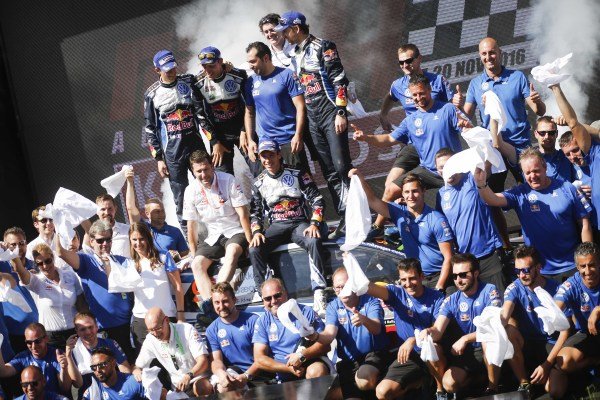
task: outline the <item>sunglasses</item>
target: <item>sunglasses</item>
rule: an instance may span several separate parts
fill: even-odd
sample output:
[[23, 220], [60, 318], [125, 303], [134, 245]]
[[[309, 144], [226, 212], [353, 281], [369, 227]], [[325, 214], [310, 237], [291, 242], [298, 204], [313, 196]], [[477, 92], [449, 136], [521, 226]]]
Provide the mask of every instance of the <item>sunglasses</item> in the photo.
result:
[[273, 299], [277, 300], [280, 299], [283, 295], [283, 293], [281, 292], [277, 292], [271, 296], [267, 296], [263, 297], [263, 301], [269, 302]]
[[112, 242], [112, 238], [94, 238], [94, 239], [98, 244], [102, 244], [106, 242]]
[[11, 249], [13, 249], [17, 247], [18, 246], [24, 246], [26, 245], [26, 241], [24, 240], [21, 241], [16, 243], [8, 243], [7, 246]]
[[468, 275], [468, 274], [472, 272], [473, 271], [466, 271], [464, 272], [456, 273], [452, 273], [451, 275], [453, 280], [457, 280], [458, 278], [463, 279], [465, 279]]
[[42, 261], [36, 261], [35, 264], [39, 266], [45, 265], [49, 265], [52, 264], [53, 260], [53, 258], [48, 258]]
[[99, 369], [104, 369], [110, 363], [107, 361], [96, 364], [90, 365], [90, 369], [93, 371], [95, 371]]
[[516, 276], [518, 276], [522, 273], [528, 275], [531, 273], [532, 267], [527, 267], [529, 268], [514, 268], [514, 272]]
[[215, 53], [202, 53], [198, 55], [198, 57], [200, 60], [209, 59], [213, 59], [217, 58]]
[[557, 130], [551, 130], [549, 131], [537, 131], [538, 135], [544, 137], [548, 135], [552, 136], [556, 136], [558, 132]]
[[405, 64], [409, 65], [412, 64], [415, 58], [416, 57], [412, 57], [404, 60], [399, 60], [398, 62], [400, 66], [404, 65]]
[[25, 344], [28, 346], [30, 346], [34, 344], [39, 345], [43, 340], [46, 336], [47, 335], [45, 335], [33, 340], [25, 340]]
[[43, 224], [49, 223], [53, 222], [53, 219], [49, 218], [42, 218], [37, 221]]
[[29, 382], [21, 382], [21, 387], [25, 389], [29, 387], [30, 386], [34, 388], [36, 388], [38, 386], [38, 382], [36, 381], [31, 381]]

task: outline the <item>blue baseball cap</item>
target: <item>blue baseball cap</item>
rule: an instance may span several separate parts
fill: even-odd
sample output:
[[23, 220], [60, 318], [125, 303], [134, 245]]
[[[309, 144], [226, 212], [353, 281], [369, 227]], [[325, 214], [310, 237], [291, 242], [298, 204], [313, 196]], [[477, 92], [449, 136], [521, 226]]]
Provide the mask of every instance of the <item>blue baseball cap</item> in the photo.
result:
[[279, 24], [273, 29], [277, 32], [281, 32], [291, 26], [296, 25], [301, 25], [306, 26], [306, 17], [301, 13], [297, 11], [289, 11], [282, 14], [281, 18], [279, 20]]
[[264, 151], [272, 151], [279, 152], [280, 148], [277, 142], [272, 140], [264, 140], [259, 143], [258, 152], [259, 154], [263, 152]]
[[177, 63], [173, 54], [170, 50], [161, 50], [154, 55], [153, 62], [155, 67], [165, 72], [177, 67]]
[[200, 60], [201, 64], [212, 64], [216, 62], [220, 57], [221, 59], [221, 53], [218, 48], [211, 46], [209, 46], [202, 49], [199, 54], [198, 57]]

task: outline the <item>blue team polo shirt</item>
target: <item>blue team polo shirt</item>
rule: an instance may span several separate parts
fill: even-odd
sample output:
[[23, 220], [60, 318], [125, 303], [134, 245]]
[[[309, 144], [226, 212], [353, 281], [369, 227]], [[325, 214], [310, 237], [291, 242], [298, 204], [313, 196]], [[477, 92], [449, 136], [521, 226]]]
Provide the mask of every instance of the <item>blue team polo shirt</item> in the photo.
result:
[[[580, 166], [573, 164], [575, 179], [581, 181], [583, 185], [592, 186], [592, 180], [591, 175], [590, 166], [586, 164], [587, 165]], [[590, 221], [594, 229], [598, 230], [598, 218], [596, 208], [594, 204], [590, 203], [592, 210], [590, 214]]]
[[[20, 284], [20, 279], [18, 275], [13, 269], [10, 262], [4, 262], [0, 262], [0, 272], [11, 274], [17, 283], [17, 287], [13, 288], [17, 292], [21, 293], [32, 310], [30, 314], [9, 302], [3, 302], [4, 320], [9, 334], [12, 335], [23, 336], [25, 330], [28, 325], [34, 322], [38, 322], [39, 316], [35, 302], [29, 290]], [[29, 270], [35, 270], [35, 265], [32, 260], [26, 259], [25, 267]]]
[[577, 329], [588, 334], [588, 320], [593, 309], [600, 304], [599, 298], [600, 296], [600, 286], [592, 289], [588, 288], [583, 282], [580, 273], [577, 272], [560, 285], [554, 297], [555, 300], [563, 302], [568, 309], [575, 315]]
[[[473, 296], [468, 296], [464, 293], [460, 291], [455, 292], [444, 300], [440, 309], [440, 314], [448, 318], [454, 318], [457, 323], [464, 334], [476, 332], [476, 328], [472, 320], [477, 316], [481, 315], [484, 309], [488, 306], [502, 307], [502, 298], [495, 285], [489, 283], [485, 284], [479, 280], [478, 283], [478, 288], [476, 292]], [[474, 342], [472, 347], [481, 347], [481, 343]]]
[[527, 118], [526, 103], [525, 99], [530, 96], [529, 82], [524, 74], [520, 71], [512, 70], [503, 67], [502, 71], [497, 81], [489, 77], [485, 71], [480, 75], [472, 79], [469, 85], [466, 98], [466, 103], [471, 103], [477, 105], [479, 109], [479, 113], [483, 128], [489, 129], [490, 116], [484, 113], [484, 106], [482, 102], [482, 94], [491, 89], [499, 98], [503, 106], [506, 113], [506, 123], [502, 132], [502, 136], [505, 141], [520, 149], [524, 148], [531, 145], [530, 133], [531, 127]]
[[[388, 299], [387, 304], [393, 308], [396, 331], [399, 338], [403, 343], [409, 338], [414, 336], [414, 329], [422, 330], [432, 326], [438, 316], [444, 297], [441, 292], [425, 287], [423, 294], [419, 297], [414, 297], [408, 294], [402, 287], [393, 285], [387, 285], [388, 293]], [[422, 350], [415, 345], [414, 349], [418, 354]]]
[[[588, 153], [585, 159], [587, 163], [590, 167], [590, 171], [592, 192], [592, 204], [597, 210], [600, 206], [600, 145], [592, 139], [592, 143]], [[596, 218], [595, 225], [597, 228], [600, 227], [600, 213], [596, 213]]]
[[7, 362], [11, 360], [15, 354], [10, 342], [8, 339], [9, 333], [5, 323], [4, 310], [4, 303], [0, 303], [0, 334], [2, 334], [5, 339], [2, 343], [1, 347], [1, 351], [2, 355], [4, 361]]
[[206, 336], [211, 352], [220, 351], [223, 355], [225, 365], [228, 367], [233, 365], [245, 371], [254, 363], [252, 338], [255, 324], [258, 318], [258, 315], [241, 311], [237, 319], [231, 323], [226, 323], [220, 317], [213, 321], [206, 330]]
[[152, 226], [148, 221], [144, 221], [148, 228], [151, 230], [155, 246], [159, 250], [165, 251], [174, 250], [180, 252], [184, 252], [189, 250], [187, 243], [180, 229], [165, 223], [160, 230]]
[[551, 275], [566, 272], [575, 268], [573, 257], [575, 249], [581, 241], [581, 230], [577, 222], [590, 213], [591, 207], [583, 195], [579, 194], [571, 183], [556, 179], [551, 179], [551, 183], [547, 188], [540, 191], [534, 190], [526, 183], [517, 186], [502, 193], [508, 202], [508, 208], [514, 208], [521, 222], [525, 244], [535, 247], [544, 258], [545, 262], [542, 269], [542, 273]]
[[546, 162], [547, 166], [547, 176], [551, 178], [558, 178], [569, 182], [573, 181], [575, 177], [575, 173], [573, 165], [568, 159], [562, 151], [563, 150], [558, 150], [551, 154], [542, 154]]
[[[400, 102], [407, 116], [418, 110], [417, 109], [408, 86], [410, 78], [408, 74], [392, 82], [389, 95], [394, 102]], [[429, 80], [431, 87], [431, 95], [433, 100], [438, 100], [441, 102], [450, 102], [454, 94], [448, 82], [443, 75], [441, 75], [429, 72], [424, 72], [424, 74]]]
[[24, 368], [33, 365], [37, 366], [41, 369], [42, 373], [46, 380], [46, 390], [58, 393], [60, 393], [60, 386], [58, 378], [61, 370], [61, 366], [56, 357], [56, 349], [48, 344], [46, 356], [39, 359], [34, 357], [30, 351], [26, 350], [19, 353], [10, 361], [7, 363], [16, 369], [19, 377]]
[[[518, 278], [508, 286], [504, 294], [504, 302], [511, 302], [515, 305], [512, 315], [517, 321], [519, 330], [526, 340], [542, 340], [551, 343], [555, 343], [555, 338], [547, 334], [543, 328], [543, 322], [537, 315], [533, 309], [542, 305], [536, 293], [528, 287], [524, 286], [520, 280]], [[546, 279], [546, 283], [543, 287], [551, 296], [555, 295], [560, 284], [552, 279]]]
[[[269, 346], [274, 360], [284, 364], [288, 363], [287, 362], [286, 356], [295, 352], [300, 342], [301, 337], [298, 333], [293, 333], [284, 327], [279, 320], [270, 311], [265, 311], [256, 321], [252, 339], [252, 343], [261, 343]], [[316, 332], [322, 332], [324, 328], [324, 323], [317, 315], [312, 308], [299, 304], [299, 307], [302, 313], [307, 319]], [[291, 374], [281, 373], [277, 373], [278, 379], [283, 381], [296, 380], [295, 376]], [[300, 323], [290, 314], [290, 319], [298, 328]]]
[[456, 109], [451, 103], [443, 103], [439, 101], [435, 101], [431, 108], [427, 111], [418, 110], [407, 116], [397, 128], [390, 134], [392, 138], [406, 144], [412, 141], [418, 153], [421, 165], [436, 174], [435, 155], [442, 148], [447, 147], [451, 149], [456, 153], [462, 150], [459, 138], [460, 131]]
[[[126, 324], [130, 324], [132, 312], [133, 297], [131, 293], [108, 293], [108, 278], [104, 269], [100, 261], [93, 255], [83, 253], [79, 253], [79, 269], [75, 271], [80, 277], [85, 297], [91, 311], [96, 317], [100, 329], [112, 328]], [[115, 260], [123, 265], [127, 265], [129, 260], [124, 257], [116, 255], [111, 255]], [[132, 264], [127, 267], [133, 267]]]
[[[113, 387], [107, 387], [98, 381], [97, 382], [100, 392], [100, 398], [104, 400], [142, 400], [146, 399], [144, 390], [141, 382], [137, 382], [134, 376], [130, 374], [127, 374], [117, 371], [117, 381]], [[89, 388], [84, 394], [83, 398], [87, 400], [97, 400], [90, 397]]]
[[326, 325], [332, 325], [338, 328], [336, 339], [337, 343], [337, 354], [342, 360], [362, 362], [367, 354], [374, 351], [378, 351], [386, 349], [388, 344], [388, 340], [384, 325], [384, 315], [380, 300], [366, 294], [359, 297], [359, 301], [356, 307], [357, 311], [371, 319], [379, 319], [382, 329], [378, 335], [371, 334], [365, 326], [353, 326], [351, 322], [351, 318], [353, 314], [337, 297], [328, 304], [326, 311]]
[[492, 219], [489, 207], [481, 198], [471, 173], [464, 173], [460, 181], [453, 185], [446, 184], [438, 191], [436, 208], [445, 215], [455, 235], [460, 253], [470, 253], [479, 258], [486, 256], [502, 245]]
[[282, 145], [290, 142], [296, 131], [296, 109], [291, 98], [304, 94], [300, 84], [295, 78], [293, 72], [288, 68], [275, 67], [274, 71], [266, 76], [253, 75], [247, 79], [245, 91], [245, 100], [247, 105], [256, 108], [256, 131], [260, 141], [267, 140], [273, 140]]
[[[48, 390], [45, 390], [44, 400], [68, 400], [68, 398], [60, 395], [53, 392], [49, 392]], [[14, 399], [17, 400], [28, 400], [27, 396], [24, 393], [23, 395], [16, 398]], [[3, 393], [0, 388], [0, 393], [4, 399], [4, 393]]]
[[446, 242], [454, 240], [454, 235], [446, 218], [443, 214], [430, 208], [427, 204], [420, 215], [415, 219], [408, 210], [407, 206], [394, 203], [388, 203], [388, 209], [390, 214], [390, 218], [397, 226], [400, 232], [404, 246], [404, 251], [407, 257], [416, 258], [420, 260], [424, 275], [429, 275], [440, 272], [444, 259], [439, 247], [439, 243]]
[[[105, 347], [109, 348], [113, 353], [115, 355], [115, 359], [118, 365], [123, 364], [127, 359], [121, 347], [115, 340], [98, 337], [97, 347], [90, 349], [86, 348], [91, 355], [92, 351], [98, 348]], [[92, 381], [93, 377], [93, 372], [85, 374], [82, 374], [83, 383], [81, 387], [78, 392], [78, 399], [82, 399], [84, 391], [91, 386]]]

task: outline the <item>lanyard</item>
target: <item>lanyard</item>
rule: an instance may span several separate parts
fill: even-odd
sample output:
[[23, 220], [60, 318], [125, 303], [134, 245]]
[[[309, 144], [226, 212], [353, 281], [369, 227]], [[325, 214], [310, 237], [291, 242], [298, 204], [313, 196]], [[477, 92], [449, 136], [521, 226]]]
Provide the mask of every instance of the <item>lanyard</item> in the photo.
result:
[[171, 343], [166, 343], [162, 342], [161, 344], [166, 348], [173, 363], [176, 370], [179, 370], [179, 364], [176, 357], [177, 352], [183, 355], [184, 351], [183, 345], [179, 337], [179, 335], [174, 325], [169, 321], [169, 326], [173, 334], [175, 342], [175, 350], [173, 353], [169, 345]]

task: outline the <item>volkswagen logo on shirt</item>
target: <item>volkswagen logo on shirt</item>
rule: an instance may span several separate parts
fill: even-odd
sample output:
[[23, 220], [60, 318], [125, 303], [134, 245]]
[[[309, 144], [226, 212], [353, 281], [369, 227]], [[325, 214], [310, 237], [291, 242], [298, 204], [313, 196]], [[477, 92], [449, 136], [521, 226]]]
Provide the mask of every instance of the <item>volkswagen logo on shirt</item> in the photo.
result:
[[461, 302], [459, 306], [459, 310], [462, 312], [466, 312], [468, 309], [468, 304], [465, 302]]
[[178, 89], [179, 93], [184, 94], [184, 95], [189, 93], [190, 89], [188, 85], [184, 83], [178, 83], [177, 86], [177, 91]]
[[528, 200], [530, 203], [534, 203], [538, 201], [538, 198], [536, 194], [532, 193], [528, 195]]
[[415, 127], [421, 127], [422, 125], [422, 119], [420, 118], [416, 118], [414, 122]]

